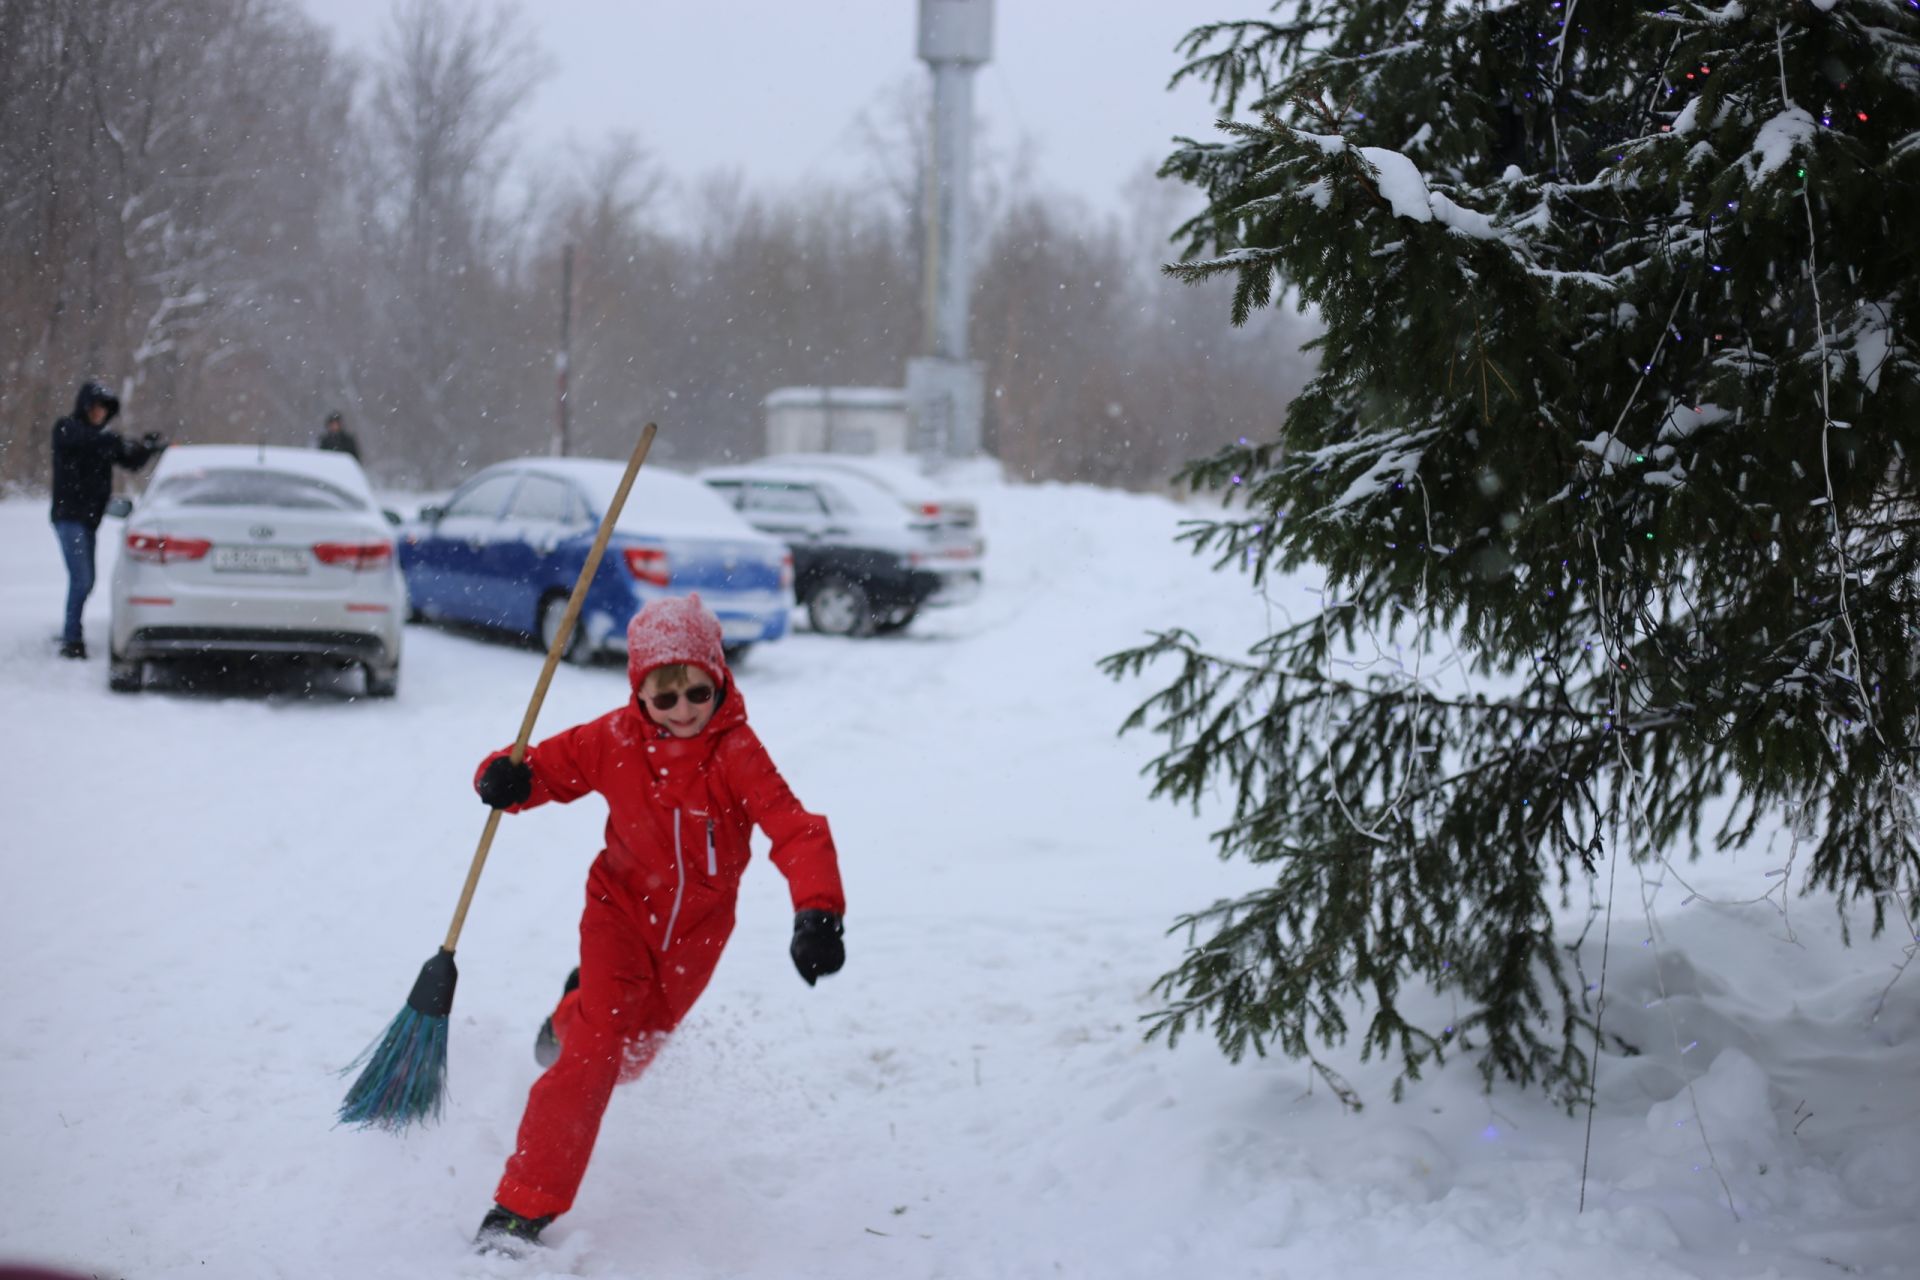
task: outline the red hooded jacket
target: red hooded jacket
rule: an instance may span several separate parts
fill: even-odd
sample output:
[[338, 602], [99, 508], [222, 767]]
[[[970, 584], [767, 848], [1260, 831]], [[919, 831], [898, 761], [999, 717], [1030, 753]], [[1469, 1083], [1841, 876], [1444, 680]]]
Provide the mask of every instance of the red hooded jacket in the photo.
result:
[[[758, 824], [772, 840], [771, 859], [788, 880], [795, 910], [817, 908], [844, 915], [845, 904], [828, 821], [801, 807], [748, 723], [746, 708], [725, 661], [719, 623], [696, 596], [655, 600], [638, 613], [629, 628], [629, 681], [635, 692], [653, 668], [673, 663], [691, 663], [707, 672], [721, 692], [719, 704], [703, 731], [684, 740], [653, 724], [634, 699], [597, 719], [556, 734], [527, 750], [534, 785], [529, 799], [510, 813], [599, 791], [610, 805], [604, 847], [590, 876], [589, 893], [620, 905], [647, 945], [665, 953], [679, 941], [716, 954], [731, 929], [739, 881], [750, 859], [750, 829]], [[505, 749], [482, 761], [478, 774]]]

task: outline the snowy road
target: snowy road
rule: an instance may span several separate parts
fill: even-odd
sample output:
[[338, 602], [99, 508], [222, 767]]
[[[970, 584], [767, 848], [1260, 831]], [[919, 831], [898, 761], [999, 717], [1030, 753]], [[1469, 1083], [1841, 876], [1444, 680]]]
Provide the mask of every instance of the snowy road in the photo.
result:
[[[800, 796], [833, 820], [849, 896], [847, 971], [809, 991], [790, 970], [786, 886], [762, 859], [750, 870], [734, 942], [703, 1002], [644, 1080], [616, 1094], [581, 1198], [537, 1263], [482, 1261], [466, 1254], [536, 1072], [529, 1043], [571, 963], [579, 896], [605, 811], [592, 799], [506, 821], [462, 939], [446, 1121], [403, 1139], [331, 1128], [344, 1064], [385, 1025], [443, 933], [485, 814], [468, 787], [475, 760], [511, 737], [540, 662], [530, 649], [410, 627], [401, 694], [392, 704], [284, 687], [108, 694], [103, 655], [78, 665], [51, 656], [64, 579], [41, 502], [0, 501], [0, 717], [11, 752], [0, 860], [7, 892], [0, 942], [0, 1262], [33, 1259], [114, 1277], [834, 1277], [1419, 1277], [1912, 1275], [1920, 1185], [1920, 975], [1901, 981], [1877, 1024], [1867, 1021], [1900, 953], [1895, 937], [1840, 948], [1827, 902], [1796, 900], [1792, 944], [1769, 908], [1719, 908], [1656, 894], [1661, 945], [1650, 944], [1638, 886], [1622, 890], [1615, 959], [1622, 1033], [1652, 1047], [1644, 1058], [1604, 1060], [1588, 1211], [1576, 1214], [1583, 1128], [1536, 1097], [1482, 1092], [1461, 1063], [1390, 1104], [1380, 1067], [1335, 1056], [1373, 1105], [1353, 1118], [1286, 1061], [1228, 1065], [1207, 1041], [1142, 1045], [1148, 986], [1178, 955], [1163, 931], [1177, 912], [1257, 881], [1213, 859], [1204, 821], [1147, 800], [1137, 771], [1154, 744], [1113, 731], [1146, 687], [1114, 687], [1092, 663], [1157, 624], [1180, 622], [1220, 641], [1256, 635], [1269, 606], [1232, 592], [1168, 542], [1180, 512], [1164, 501], [1077, 489], [990, 489], [980, 495], [993, 555], [984, 599], [889, 640], [855, 644], [802, 634], [752, 655], [740, 676], [753, 721]], [[543, 734], [601, 713], [625, 696], [623, 672], [563, 668], [539, 723]], [[1699, 867], [1700, 882], [1751, 897], [1754, 867]], [[105, 639], [104, 590], [88, 615], [95, 647]]]

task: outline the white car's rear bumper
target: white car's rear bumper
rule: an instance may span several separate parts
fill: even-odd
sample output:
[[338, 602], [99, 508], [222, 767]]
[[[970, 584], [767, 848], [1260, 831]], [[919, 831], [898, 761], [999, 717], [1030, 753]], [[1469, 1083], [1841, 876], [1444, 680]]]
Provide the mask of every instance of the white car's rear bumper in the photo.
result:
[[307, 656], [364, 662], [376, 667], [390, 667], [398, 662], [398, 649], [379, 634], [344, 630], [259, 629], [162, 625], [133, 628], [125, 639], [116, 639], [114, 654], [120, 659], [129, 661], [167, 657], [226, 654]]
[[112, 620], [113, 655], [125, 661], [206, 654], [252, 654], [297, 655], [364, 662], [372, 666], [392, 667], [400, 661], [405, 608], [403, 592], [356, 592], [351, 600], [334, 596], [241, 598], [184, 588], [179, 583], [155, 584], [150, 591], [135, 582], [116, 583]]

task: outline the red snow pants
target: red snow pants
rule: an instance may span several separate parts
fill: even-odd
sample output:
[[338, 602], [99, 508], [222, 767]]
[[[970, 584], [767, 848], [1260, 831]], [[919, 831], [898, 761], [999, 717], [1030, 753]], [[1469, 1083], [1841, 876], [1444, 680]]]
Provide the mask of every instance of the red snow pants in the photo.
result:
[[731, 903], [721, 916], [683, 924], [670, 937], [641, 903], [632, 912], [620, 905], [621, 894], [595, 871], [581, 922], [580, 986], [563, 998], [553, 1018], [561, 1055], [533, 1084], [512, 1155], [494, 1196], [499, 1205], [524, 1217], [556, 1216], [570, 1210], [587, 1166], [614, 1086], [637, 1078], [707, 985], [732, 927]]

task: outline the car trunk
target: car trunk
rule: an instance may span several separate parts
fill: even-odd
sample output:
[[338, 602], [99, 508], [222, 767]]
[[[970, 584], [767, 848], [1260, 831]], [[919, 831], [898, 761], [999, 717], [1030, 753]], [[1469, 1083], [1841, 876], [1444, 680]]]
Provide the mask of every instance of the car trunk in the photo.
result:
[[[249, 592], [336, 594], [348, 592], [355, 584], [356, 566], [374, 566], [353, 549], [392, 543], [381, 522], [346, 512], [309, 512], [269, 506], [163, 506], [137, 512], [127, 525], [128, 552], [141, 562], [142, 576], [187, 587], [216, 588], [243, 596]], [[165, 540], [156, 546], [135, 543], [142, 538]]]
[[670, 582], [675, 591], [701, 591], [713, 594], [716, 607], [721, 597], [733, 593], [779, 593], [781, 586], [783, 551], [766, 545], [704, 538], [671, 538], [663, 541], [669, 557]]

